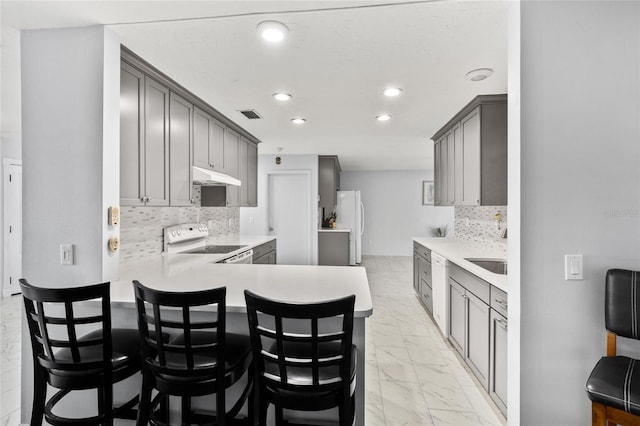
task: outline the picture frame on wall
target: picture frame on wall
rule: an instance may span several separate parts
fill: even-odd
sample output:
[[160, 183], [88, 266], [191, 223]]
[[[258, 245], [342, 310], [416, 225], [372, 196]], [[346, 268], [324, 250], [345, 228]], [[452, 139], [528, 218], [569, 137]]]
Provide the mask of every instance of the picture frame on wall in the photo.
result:
[[434, 181], [423, 181], [422, 200], [422, 205], [434, 205], [435, 196], [434, 185]]

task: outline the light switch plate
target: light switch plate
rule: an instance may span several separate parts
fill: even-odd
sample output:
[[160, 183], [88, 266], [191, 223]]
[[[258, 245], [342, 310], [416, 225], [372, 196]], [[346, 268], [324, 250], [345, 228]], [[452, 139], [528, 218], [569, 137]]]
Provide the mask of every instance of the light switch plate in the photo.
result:
[[565, 280], [583, 280], [583, 254], [575, 254], [573, 255], [565, 255]]
[[60, 247], [60, 261], [61, 265], [73, 265], [74, 263], [74, 248], [73, 244], [61, 244]]

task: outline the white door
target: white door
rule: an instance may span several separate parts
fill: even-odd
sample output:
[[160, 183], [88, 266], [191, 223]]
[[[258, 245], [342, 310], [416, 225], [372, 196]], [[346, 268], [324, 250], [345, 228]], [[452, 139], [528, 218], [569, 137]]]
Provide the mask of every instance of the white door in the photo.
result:
[[269, 233], [277, 237], [277, 264], [306, 265], [311, 264], [311, 229], [309, 181], [310, 177], [305, 173], [284, 173], [282, 174], [270, 174], [268, 191], [269, 197], [268, 206], [268, 219]]
[[4, 198], [3, 202], [4, 208], [3, 212], [4, 218], [3, 235], [4, 239], [3, 278], [3, 287], [2, 292], [3, 296], [19, 293], [20, 289], [18, 281], [22, 273], [22, 175], [21, 162], [15, 160], [5, 159], [3, 166], [3, 189]]

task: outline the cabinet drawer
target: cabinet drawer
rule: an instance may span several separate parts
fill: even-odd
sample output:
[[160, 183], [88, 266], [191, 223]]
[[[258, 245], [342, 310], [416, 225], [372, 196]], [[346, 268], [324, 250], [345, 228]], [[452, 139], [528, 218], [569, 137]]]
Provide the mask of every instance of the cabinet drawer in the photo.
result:
[[491, 285], [487, 282], [481, 279], [456, 265], [450, 262], [449, 271], [449, 277], [469, 291], [489, 306], [491, 298], [490, 300]]
[[421, 269], [421, 274], [420, 279], [428, 283], [429, 286], [431, 286], [432, 278], [431, 262], [424, 262], [423, 260], [423, 266]]
[[259, 258], [272, 251], [276, 250], [276, 240], [274, 239], [258, 246], [253, 248], [253, 258], [254, 260]]
[[433, 307], [432, 290], [430, 286], [426, 285], [424, 281], [422, 282], [421, 291], [421, 298], [422, 302], [430, 313], [433, 313]]
[[414, 242], [414, 253], [415, 253], [422, 257], [426, 260], [430, 262], [431, 258], [431, 250], [423, 246], [416, 242]]
[[491, 297], [490, 306], [495, 310], [506, 318], [508, 318], [507, 311], [508, 313], [507, 297], [507, 293], [491, 285]]

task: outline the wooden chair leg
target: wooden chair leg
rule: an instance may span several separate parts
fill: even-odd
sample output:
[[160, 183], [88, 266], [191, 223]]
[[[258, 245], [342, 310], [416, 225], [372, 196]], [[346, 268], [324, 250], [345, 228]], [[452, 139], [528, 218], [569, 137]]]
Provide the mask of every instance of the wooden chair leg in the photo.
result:
[[30, 426], [41, 426], [43, 422], [44, 410], [46, 401], [47, 385], [46, 373], [44, 369], [35, 362], [34, 363], [34, 391]]
[[284, 425], [283, 409], [281, 407], [277, 406], [275, 406], [275, 410], [276, 422], [275, 421], [276, 426], [280, 426]]
[[607, 426], [606, 411], [606, 406], [600, 403], [592, 402], [592, 426]]
[[149, 423], [149, 419], [151, 410], [151, 401], [152, 391], [151, 378], [148, 373], [143, 373], [139, 404], [136, 424], [145, 426]]
[[266, 421], [269, 403], [265, 400], [258, 398], [258, 400], [256, 406], [258, 407], [258, 411], [256, 420], [256, 424], [262, 426], [266, 426], [267, 422]]

